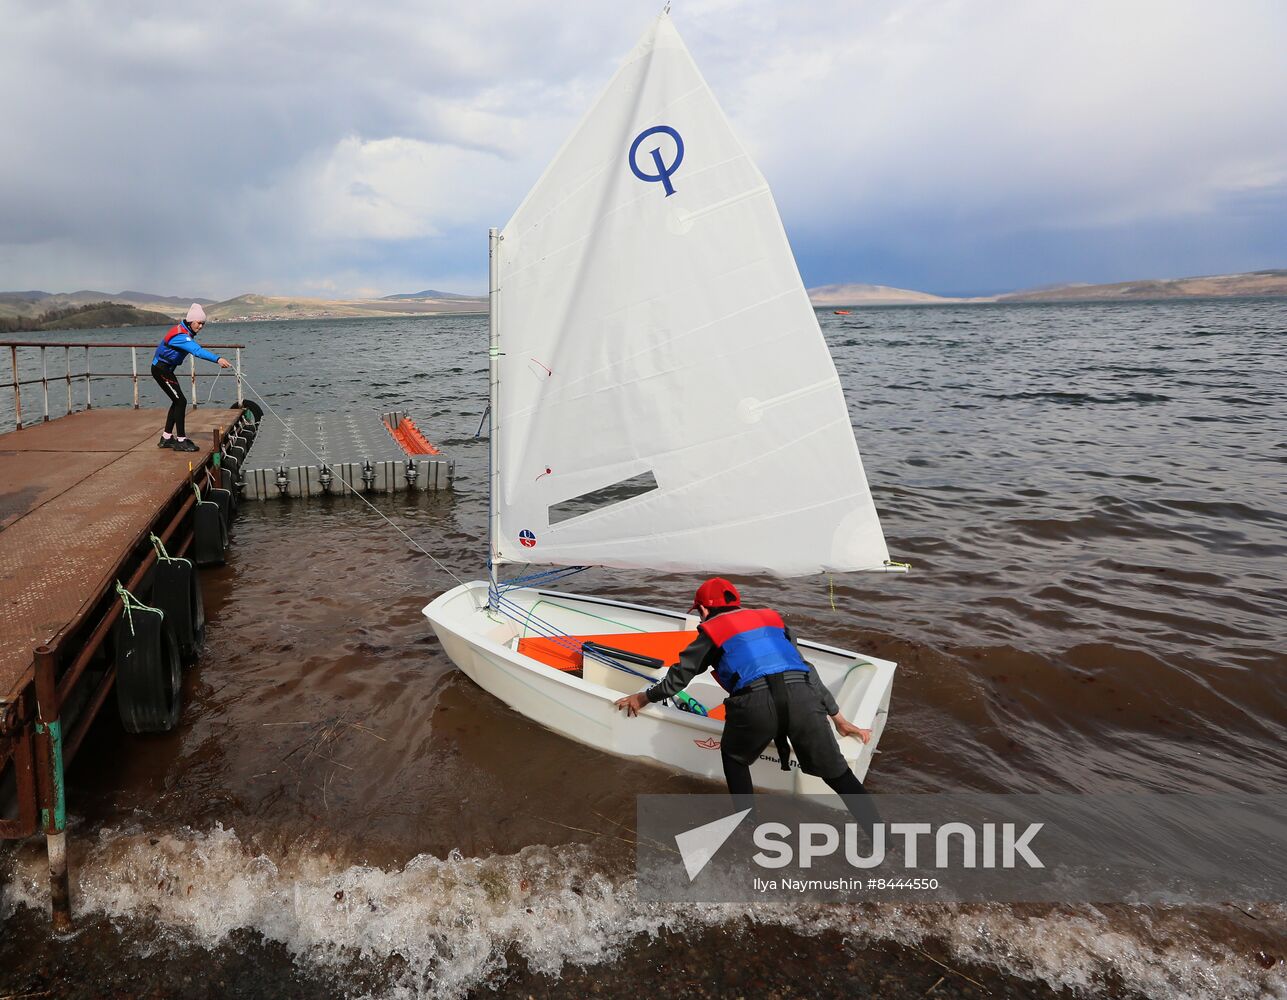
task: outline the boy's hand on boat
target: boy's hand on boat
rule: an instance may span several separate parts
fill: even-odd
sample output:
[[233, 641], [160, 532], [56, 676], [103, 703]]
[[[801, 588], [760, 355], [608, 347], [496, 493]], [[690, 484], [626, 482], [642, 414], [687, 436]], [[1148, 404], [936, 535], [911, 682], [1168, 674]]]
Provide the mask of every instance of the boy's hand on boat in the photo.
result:
[[839, 737], [856, 736], [865, 744], [869, 743], [872, 735], [871, 730], [858, 727], [850, 722], [839, 713], [830, 717]]
[[635, 716], [649, 703], [645, 692], [639, 692], [619, 699], [615, 703], [615, 707], [626, 711], [629, 716]]

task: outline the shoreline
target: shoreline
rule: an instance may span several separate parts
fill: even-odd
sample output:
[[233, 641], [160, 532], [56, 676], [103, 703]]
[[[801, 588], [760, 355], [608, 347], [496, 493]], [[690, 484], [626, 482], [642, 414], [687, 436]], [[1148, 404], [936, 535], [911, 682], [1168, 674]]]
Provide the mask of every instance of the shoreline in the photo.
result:
[[[1129, 299], [1064, 299], [1018, 300], [991, 298], [951, 299], [929, 302], [899, 302], [891, 301], [811, 304], [816, 313], [830, 315], [835, 309], [856, 310], [921, 309], [995, 306], [1004, 308], [1061, 307], [1118, 307], [1222, 302], [1243, 303], [1259, 301], [1276, 302], [1287, 301], [1287, 293], [1273, 294], [1183, 296]], [[210, 328], [243, 324], [291, 322], [345, 322], [369, 320], [487, 317], [487, 310], [456, 310], [442, 312], [372, 313], [353, 315], [314, 314], [282, 316], [255, 316], [210, 320]], [[66, 333], [78, 330], [118, 330], [158, 328], [165, 324], [144, 324], [65, 328], [51, 331], [27, 331], [31, 333]]]
[[[511, 947], [497, 968], [459, 994], [449, 989], [447, 995], [551, 1000], [667, 994], [677, 997], [881, 996], [882, 1000], [973, 1000], [986, 996], [1032, 1000], [1075, 1000], [1079, 993], [997, 968], [955, 959], [944, 941], [924, 940], [915, 945], [886, 941], [860, 941], [830, 929], [813, 935], [743, 920], [686, 933], [665, 929], [653, 934], [641, 931], [615, 952], [583, 964], [568, 959], [556, 970], [541, 970]], [[157, 939], [127, 936], [104, 915], [85, 920], [74, 936], [53, 953], [18, 946], [40, 933], [43, 915], [22, 907], [6, 920], [13, 938], [0, 944], [0, 960], [8, 975], [0, 987], [19, 996], [53, 994], [71, 1000], [94, 1000], [105, 995], [165, 996], [176, 990], [185, 996], [217, 995], [232, 1000], [271, 997], [310, 998], [400, 995], [425, 973], [407, 967], [405, 959], [330, 955], [319, 963], [252, 928], [238, 928], [212, 949], [159, 926], [165, 950], [156, 951]], [[1146, 1000], [1146, 995], [1117, 983], [1104, 985], [1116, 1000]]]

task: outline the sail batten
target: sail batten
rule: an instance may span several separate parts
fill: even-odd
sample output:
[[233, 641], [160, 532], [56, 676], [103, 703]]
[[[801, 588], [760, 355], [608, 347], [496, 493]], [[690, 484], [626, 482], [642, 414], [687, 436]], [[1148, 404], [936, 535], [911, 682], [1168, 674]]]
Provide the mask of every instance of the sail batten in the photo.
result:
[[661, 16], [615, 76], [510, 220], [496, 246], [497, 376], [495, 538], [497, 561], [688, 570], [758, 571], [784, 575], [883, 568], [888, 557], [841, 388], [766, 181], [741, 145], [667, 16]]

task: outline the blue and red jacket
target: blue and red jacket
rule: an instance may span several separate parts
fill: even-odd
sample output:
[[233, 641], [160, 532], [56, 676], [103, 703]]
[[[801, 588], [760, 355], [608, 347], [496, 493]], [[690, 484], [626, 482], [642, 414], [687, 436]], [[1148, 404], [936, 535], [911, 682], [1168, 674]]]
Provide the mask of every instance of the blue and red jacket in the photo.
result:
[[809, 669], [788, 637], [785, 626], [780, 616], [772, 610], [742, 609], [711, 617], [698, 626], [699, 630], [715, 644], [720, 653], [714, 665], [715, 677], [726, 691], [733, 692], [759, 678], [788, 671]]
[[190, 354], [198, 358], [218, 363], [219, 357], [201, 346], [197, 341], [186, 321], [182, 321], [169, 330], [159, 344], [152, 360], [152, 365], [163, 365], [170, 368], [174, 368], [181, 364], [186, 354]]
[[715, 612], [699, 626], [698, 636], [680, 654], [678, 662], [671, 666], [664, 678], [647, 690], [647, 700], [654, 704], [672, 697], [708, 668], [712, 668], [717, 678], [726, 690], [733, 691], [756, 678], [791, 670], [807, 670], [808, 682], [817, 693], [828, 714], [833, 716], [840, 711], [834, 696], [822, 683], [817, 673], [795, 648], [794, 638], [775, 612], [739, 609]]

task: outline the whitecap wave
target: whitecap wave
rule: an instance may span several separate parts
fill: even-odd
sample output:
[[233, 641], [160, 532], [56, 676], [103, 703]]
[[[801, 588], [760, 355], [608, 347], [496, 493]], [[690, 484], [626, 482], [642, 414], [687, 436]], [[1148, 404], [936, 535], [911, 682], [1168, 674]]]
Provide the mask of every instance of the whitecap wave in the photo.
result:
[[[298, 960], [343, 970], [367, 962], [390, 970], [386, 998], [416, 997], [450, 1000], [502, 975], [514, 955], [535, 972], [556, 976], [566, 964], [587, 965], [614, 959], [643, 935], [723, 926], [743, 919], [809, 934], [831, 929], [858, 940], [945, 944], [957, 959], [988, 965], [1049, 985], [1097, 994], [1112, 980], [1150, 997], [1180, 1000], [1287, 998], [1287, 982], [1280, 965], [1269, 970], [1213, 941], [1191, 911], [1131, 911], [1128, 918], [1088, 906], [1034, 915], [1005, 906], [803, 906], [799, 905], [661, 904], [638, 900], [632, 878], [611, 879], [585, 848], [530, 846], [514, 854], [481, 858], [418, 856], [399, 869], [361, 865], [313, 848], [273, 859], [243, 842], [233, 830], [218, 826], [206, 832], [185, 829], [161, 834], [106, 829], [74, 869], [77, 910], [155, 929], [201, 947], [217, 947], [236, 930], [249, 929], [285, 946]], [[43, 852], [33, 846], [18, 852], [0, 906], [0, 921], [20, 905], [44, 910], [48, 904]], [[1287, 911], [1276, 907], [1266, 918], [1286, 922]]]

